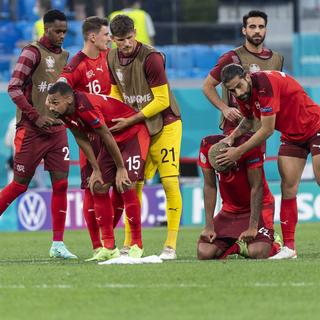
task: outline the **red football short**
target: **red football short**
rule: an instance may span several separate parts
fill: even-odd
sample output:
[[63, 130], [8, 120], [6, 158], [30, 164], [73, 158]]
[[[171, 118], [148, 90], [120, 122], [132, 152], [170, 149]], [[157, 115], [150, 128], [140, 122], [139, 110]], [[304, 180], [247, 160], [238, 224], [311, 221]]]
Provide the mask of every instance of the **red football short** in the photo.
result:
[[[216, 239], [211, 243], [218, 247], [224, 252], [235, 243], [238, 239], [241, 233], [247, 229], [249, 225], [250, 216], [250, 212], [242, 214], [231, 213], [221, 210], [218, 215], [214, 219], [214, 228], [217, 235]], [[258, 229], [258, 233], [255, 239], [250, 243], [261, 242], [265, 242], [271, 244], [274, 240], [274, 230], [268, 227], [264, 217], [269, 217], [272, 209], [274, 211], [274, 204], [273, 203], [263, 207], [263, 212], [260, 218]], [[199, 243], [208, 243], [204, 238], [200, 237]]]
[[[129, 179], [133, 182], [144, 179], [144, 172], [145, 162], [148, 152], [150, 141], [150, 137], [148, 131], [144, 125], [134, 137], [124, 142], [118, 143], [121, 154], [123, 158], [124, 164], [128, 172]], [[104, 146], [100, 152], [98, 158], [99, 165], [101, 170], [104, 182], [107, 183], [114, 182], [116, 174], [116, 167], [114, 162], [111, 156]]]
[[16, 133], [14, 142], [15, 144], [14, 171], [16, 175], [23, 177], [28, 177], [32, 176], [42, 159], [44, 160], [44, 169], [48, 171], [67, 172], [69, 171], [69, 148], [67, 134], [65, 128], [49, 133], [44, 133], [35, 128], [29, 127], [18, 127]]
[[281, 156], [295, 157], [298, 158], [307, 159], [307, 157], [310, 152], [312, 156], [314, 156], [320, 154], [320, 131], [310, 138], [305, 142], [300, 143], [288, 141], [282, 141], [282, 142], [279, 149], [278, 155]]
[[[93, 170], [90, 163], [87, 159], [83, 151], [79, 147], [79, 159], [80, 163], [81, 181], [81, 188], [84, 189], [88, 188], [88, 182]], [[93, 150], [96, 157], [98, 157], [100, 151], [102, 147], [102, 144], [101, 139], [99, 135], [95, 133], [91, 133], [87, 135], [89, 139]]]

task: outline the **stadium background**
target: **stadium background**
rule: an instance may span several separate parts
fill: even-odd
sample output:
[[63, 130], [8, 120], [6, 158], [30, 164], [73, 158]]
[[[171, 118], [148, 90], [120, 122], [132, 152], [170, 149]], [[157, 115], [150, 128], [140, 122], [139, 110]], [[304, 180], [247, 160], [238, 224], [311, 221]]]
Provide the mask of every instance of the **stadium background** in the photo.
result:
[[[218, 112], [206, 99], [202, 92], [202, 81], [221, 54], [242, 43], [240, 31], [242, 15], [252, 9], [258, 8], [267, 12], [269, 16], [268, 31], [266, 42], [267, 46], [280, 52], [285, 56], [285, 71], [297, 77], [314, 100], [320, 104], [319, 76], [320, 72], [320, 49], [318, 44], [320, 39], [320, 1], [313, 0], [299, 1], [227, 1], [202, 0], [200, 4], [186, 0], [165, 1], [167, 0], [143, 1], [145, 8], [153, 18], [157, 34], [155, 38], [156, 47], [165, 53], [167, 58], [167, 73], [181, 109], [183, 122], [183, 134], [181, 156], [181, 186], [183, 198], [183, 225], [203, 225], [203, 204], [201, 184], [201, 177], [195, 162], [201, 138], [206, 135], [218, 133]], [[0, 120], [0, 187], [5, 186], [7, 177], [6, 160], [10, 154], [4, 143], [4, 136], [9, 122], [15, 114], [15, 108], [6, 91], [11, 69], [21, 50], [17, 45], [20, 41], [30, 41], [33, 24], [37, 17], [33, 14], [34, 0], [17, 0], [13, 18], [10, 8], [10, 1], [0, 1]], [[14, 203], [0, 219], [0, 230], [29, 230], [50, 229], [50, 189], [37, 189], [33, 188]], [[78, 154], [75, 142], [70, 135], [70, 156], [73, 163], [69, 180], [70, 190], [68, 195], [69, 203], [67, 228], [73, 229], [84, 228], [84, 223], [81, 212], [82, 194], [78, 187], [79, 183]], [[309, 162], [304, 174], [304, 181], [300, 186], [298, 198], [299, 221], [320, 221], [320, 196], [312, 175]], [[144, 226], [157, 226], [165, 223], [165, 202], [164, 193], [156, 180], [145, 188], [142, 218]], [[275, 161], [279, 144], [279, 134], [275, 133], [268, 141], [267, 152], [266, 173], [277, 202], [276, 220], [277, 222], [280, 197], [279, 178]], [[64, 47], [72, 55], [82, 47], [81, 21], [75, 21], [72, 11], [66, 11], [70, 20], [68, 33]], [[121, 7], [118, 1], [105, 1], [106, 13]], [[52, 0], [53, 7], [66, 10], [66, 0]], [[49, 187], [49, 180], [46, 172], [43, 176], [45, 186]]]

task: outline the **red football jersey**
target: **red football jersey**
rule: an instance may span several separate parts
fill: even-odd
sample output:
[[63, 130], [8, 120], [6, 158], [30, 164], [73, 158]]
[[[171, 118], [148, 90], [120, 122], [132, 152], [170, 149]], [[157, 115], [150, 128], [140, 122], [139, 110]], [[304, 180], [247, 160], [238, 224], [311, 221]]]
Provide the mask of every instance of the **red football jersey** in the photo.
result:
[[[62, 119], [69, 128], [76, 128], [87, 133], [93, 132], [95, 129], [100, 127], [105, 123], [109, 129], [114, 125], [111, 119], [120, 118], [125, 118], [134, 115], [135, 111], [130, 107], [118, 100], [106, 96], [89, 94], [82, 92], [76, 92], [75, 96], [76, 104], [75, 103], [76, 110], [72, 115], [64, 116]], [[139, 123], [125, 129], [118, 133], [114, 133], [113, 135], [117, 143], [131, 139], [140, 129], [145, 124]]]
[[79, 51], [72, 59], [70, 62], [63, 70], [58, 81], [66, 81], [74, 90], [96, 94], [102, 94], [107, 95], [110, 93], [111, 85], [109, 71], [107, 62], [106, 58], [108, 51], [101, 51], [98, 57], [95, 59], [90, 58], [81, 51]]
[[320, 108], [306, 93], [301, 85], [292, 77], [282, 72], [276, 71], [263, 71], [251, 75], [252, 83], [252, 94], [250, 100], [245, 102], [237, 100], [240, 106], [241, 112], [247, 117], [254, 115], [259, 119], [263, 116], [270, 116], [276, 114], [275, 129], [281, 132], [281, 141], [304, 142], [320, 131]]
[[[248, 179], [248, 169], [252, 169], [260, 167], [263, 167], [263, 163], [264, 159], [261, 151], [261, 147], [257, 147], [246, 153], [237, 161], [236, 167], [226, 173], [216, 173], [219, 184], [219, 189], [222, 201], [222, 210], [225, 211], [235, 213], [246, 213], [251, 211], [250, 205], [251, 189]], [[208, 152], [211, 146], [221, 140], [224, 136], [219, 135], [217, 136], [209, 136], [203, 139], [201, 145], [199, 155], [198, 164], [204, 168], [212, 168], [208, 159]], [[263, 172], [263, 183], [264, 187], [263, 196], [263, 204], [266, 205], [271, 203], [274, 201]], [[240, 139], [236, 145], [240, 144], [248, 140], [250, 136], [245, 136]]]

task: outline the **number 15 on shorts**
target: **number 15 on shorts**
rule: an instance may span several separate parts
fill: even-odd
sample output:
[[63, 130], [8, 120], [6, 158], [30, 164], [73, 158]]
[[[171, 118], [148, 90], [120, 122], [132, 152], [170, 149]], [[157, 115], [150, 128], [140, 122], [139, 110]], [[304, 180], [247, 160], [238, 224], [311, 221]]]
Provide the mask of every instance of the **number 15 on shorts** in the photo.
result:
[[128, 171], [137, 170], [140, 168], [141, 164], [140, 155], [135, 155], [137, 156], [132, 156], [127, 159], [126, 161], [128, 164]]

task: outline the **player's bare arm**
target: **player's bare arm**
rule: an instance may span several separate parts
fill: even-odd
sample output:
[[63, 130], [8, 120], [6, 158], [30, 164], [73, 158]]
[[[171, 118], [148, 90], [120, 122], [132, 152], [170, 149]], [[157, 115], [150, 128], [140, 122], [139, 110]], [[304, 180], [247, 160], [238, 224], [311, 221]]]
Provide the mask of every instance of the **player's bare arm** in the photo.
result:
[[262, 167], [258, 167], [260, 168], [248, 169], [248, 180], [251, 188], [250, 201], [251, 214], [250, 217], [249, 225], [248, 229], [241, 233], [238, 240], [243, 240], [247, 242], [252, 241], [256, 237], [258, 230], [258, 226], [261, 213], [262, 209], [263, 197], [263, 186]]
[[[261, 128], [247, 141], [243, 144], [235, 148], [231, 147], [232, 148], [226, 148], [225, 152], [217, 157], [217, 163], [221, 165], [230, 165], [239, 159], [243, 154], [257, 146], [261, 145], [269, 137], [273, 134], [275, 126], [276, 115], [271, 115], [273, 116], [261, 117]], [[236, 133], [235, 136], [242, 136]], [[240, 123], [239, 126], [234, 130], [236, 130], [240, 127]], [[230, 135], [233, 136], [234, 132]], [[241, 132], [241, 129], [238, 131]]]
[[115, 125], [110, 128], [110, 132], [117, 132], [125, 129], [126, 128], [134, 125], [145, 120], [145, 117], [142, 112], [138, 112], [138, 113], [130, 117], [126, 118], [116, 118], [112, 120], [115, 124]]
[[116, 179], [115, 183], [117, 188], [121, 193], [125, 191], [125, 188], [130, 186], [131, 182], [129, 178], [128, 179], [128, 174], [123, 162], [123, 159], [117, 144], [112, 135], [110, 131], [106, 125], [102, 125], [101, 127], [95, 129], [95, 132], [100, 136], [106, 147], [113, 159], [117, 168]]
[[230, 121], [234, 121], [233, 122], [242, 118], [242, 114], [241, 113], [237, 108], [231, 108], [223, 102], [223, 101], [219, 96], [217, 91], [216, 86], [220, 84], [220, 83], [209, 74], [205, 80], [203, 86], [203, 91], [206, 96], [211, 103], [223, 113], [224, 117]]
[[215, 234], [214, 227], [213, 218], [216, 204], [217, 190], [215, 172], [213, 169], [202, 168], [204, 179], [204, 186], [203, 190], [204, 196], [204, 203], [206, 223], [204, 228], [201, 233], [201, 236], [205, 237], [210, 241], [208, 242], [213, 242], [216, 237], [216, 232]]

